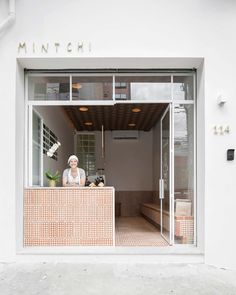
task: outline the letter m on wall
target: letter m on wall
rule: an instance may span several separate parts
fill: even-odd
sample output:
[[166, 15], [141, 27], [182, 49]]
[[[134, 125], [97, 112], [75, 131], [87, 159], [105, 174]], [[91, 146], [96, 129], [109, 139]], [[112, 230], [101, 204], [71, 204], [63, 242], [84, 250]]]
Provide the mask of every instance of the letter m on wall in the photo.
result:
[[24, 52], [27, 53], [26, 43], [25, 42], [23, 43], [19, 43], [18, 48], [18, 52], [19, 54], [21, 50], [22, 50], [26, 51]]

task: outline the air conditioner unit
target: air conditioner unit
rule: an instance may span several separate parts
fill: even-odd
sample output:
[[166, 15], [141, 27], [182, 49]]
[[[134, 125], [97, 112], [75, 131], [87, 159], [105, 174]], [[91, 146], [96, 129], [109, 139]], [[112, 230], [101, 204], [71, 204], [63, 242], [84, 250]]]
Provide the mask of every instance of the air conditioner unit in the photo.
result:
[[112, 136], [113, 140], [137, 140], [139, 137], [139, 131], [137, 130], [114, 130], [116, 131], [112, 131]]

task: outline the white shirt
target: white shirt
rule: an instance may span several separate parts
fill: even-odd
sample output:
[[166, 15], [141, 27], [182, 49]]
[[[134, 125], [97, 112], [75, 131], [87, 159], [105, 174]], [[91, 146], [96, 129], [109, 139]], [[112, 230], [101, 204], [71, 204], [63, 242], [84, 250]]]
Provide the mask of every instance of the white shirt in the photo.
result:
[[67, 179], [66, 183], [69, 184], [75, 183], [79, 185], [80, 185], [80, 180], [84, 178], [84, 179], [86, 178], [85, 173], [86, 172], [82, 169], [80, 168], [77, 168], [77, 176], [75, 177], [73, 177], [71, 173], [71, 169], [69, 168], [67, 169], [65, 169], [63, 173], [63, 178], [66, 178]]

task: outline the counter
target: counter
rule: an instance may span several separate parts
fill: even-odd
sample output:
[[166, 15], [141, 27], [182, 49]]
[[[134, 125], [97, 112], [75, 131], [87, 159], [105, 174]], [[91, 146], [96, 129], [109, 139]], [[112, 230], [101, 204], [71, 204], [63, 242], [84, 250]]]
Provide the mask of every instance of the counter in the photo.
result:
[[114, 187], [94, 187], [96, 188], [82, 187], [77, 188], [71, 187], [58, 187], [54, 188], [44, 187], [33, 187], [24, 189], [24, 247], [33, 246], [110, 246], [114, 245], [115, 218], [114, 213]]

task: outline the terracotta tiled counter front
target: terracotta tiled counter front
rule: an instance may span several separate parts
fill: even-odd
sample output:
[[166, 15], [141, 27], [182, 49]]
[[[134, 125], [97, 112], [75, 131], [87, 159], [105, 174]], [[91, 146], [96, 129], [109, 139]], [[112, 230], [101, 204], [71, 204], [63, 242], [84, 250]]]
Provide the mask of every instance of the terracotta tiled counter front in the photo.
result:
[[28, 188], [24, 190], [24, 246], [110, 246], [114, 245], [114, 187], [94, 188], [85, 187], [81, 188], [61, 188]]

